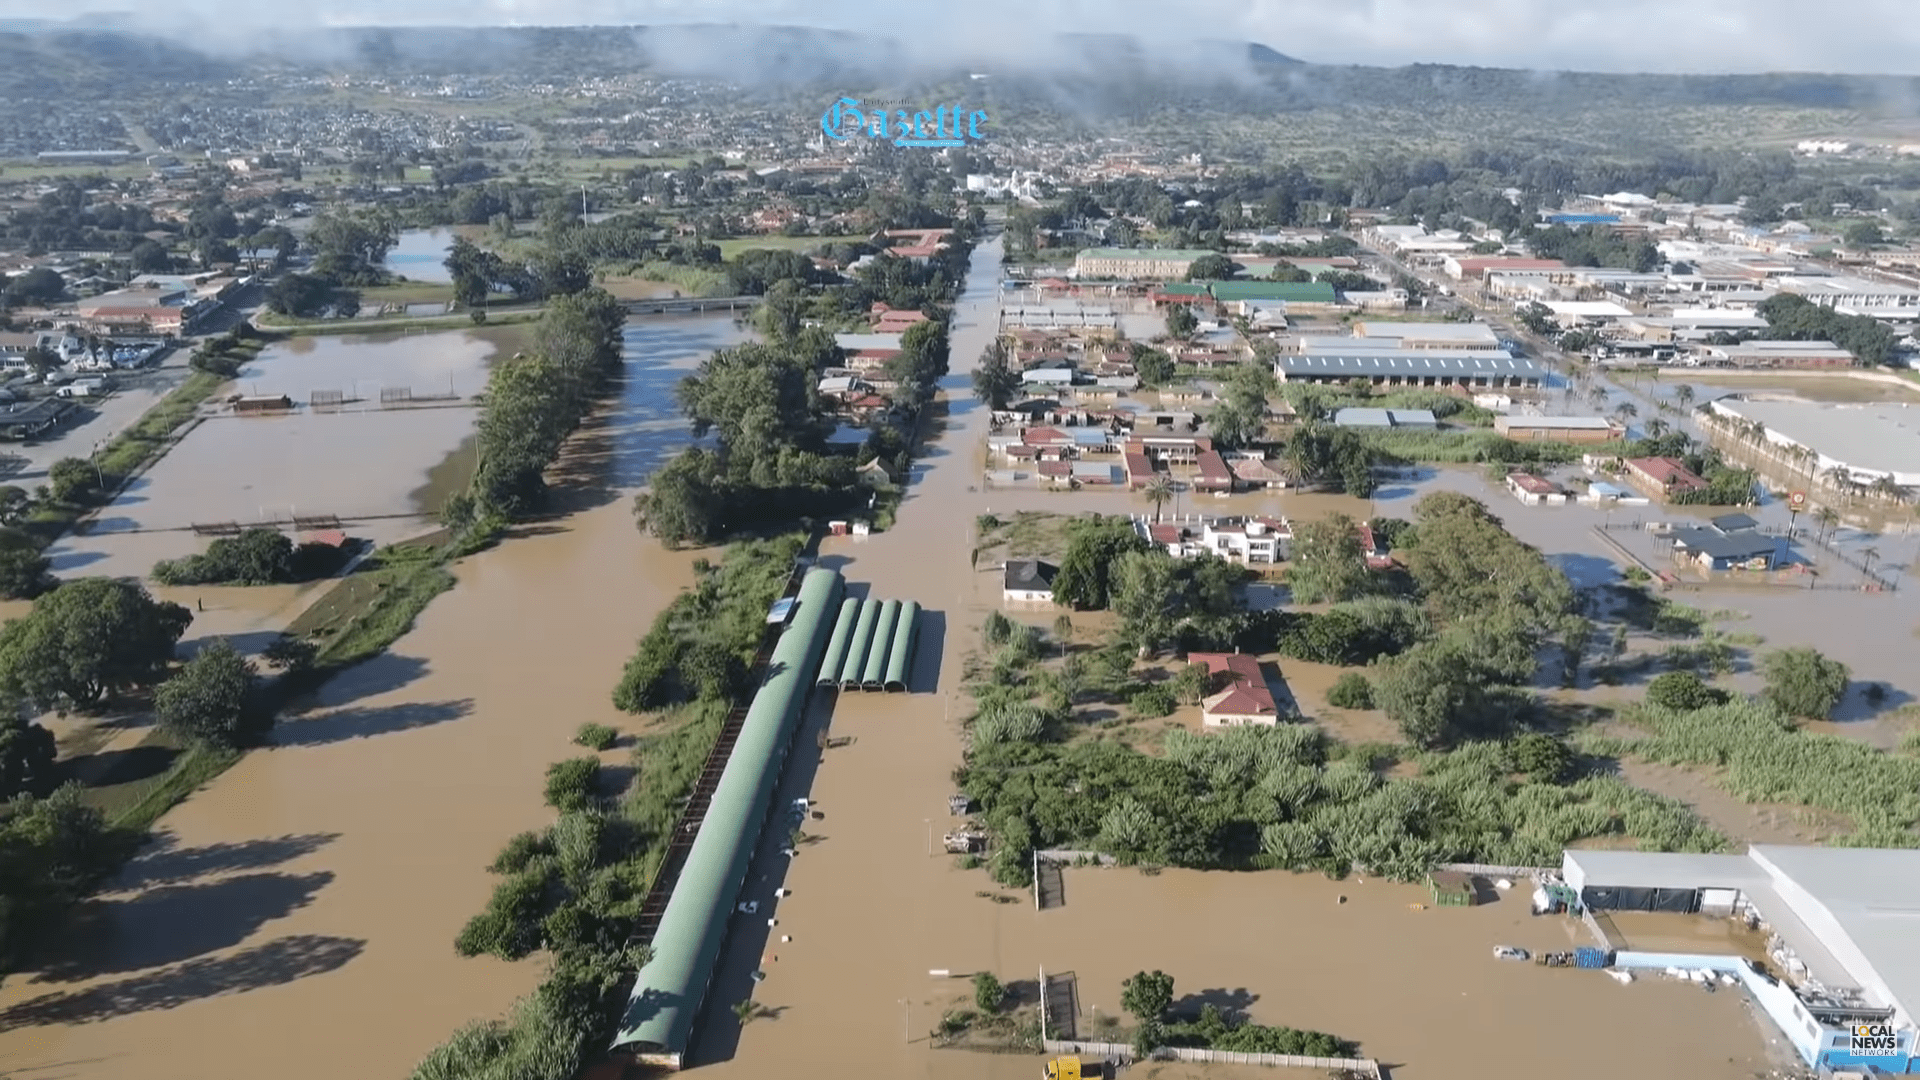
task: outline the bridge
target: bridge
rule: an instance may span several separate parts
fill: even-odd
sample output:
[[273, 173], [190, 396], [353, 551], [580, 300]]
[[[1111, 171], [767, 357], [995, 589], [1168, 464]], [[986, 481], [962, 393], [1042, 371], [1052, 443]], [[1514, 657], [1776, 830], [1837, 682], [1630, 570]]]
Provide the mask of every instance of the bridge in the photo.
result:
[[631, 314], [673, 314], [723, 311], [749, 310], [758, 305], [762, 298], [758, 296], [745, 295], [724, 297], [666, 298], [639, 299], [626, 301], [626, 306]]

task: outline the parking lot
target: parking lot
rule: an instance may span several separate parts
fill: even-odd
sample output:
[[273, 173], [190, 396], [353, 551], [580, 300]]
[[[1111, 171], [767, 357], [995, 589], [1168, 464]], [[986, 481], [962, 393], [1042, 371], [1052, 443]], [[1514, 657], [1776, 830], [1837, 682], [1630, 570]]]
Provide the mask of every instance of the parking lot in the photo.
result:
[[150, 408], [184, 381], [189, 373], [190, 346], [184, 344], [171, 350], [156, 367], [116, 371], [107, 375], [114, 388], [106, 398], [87, 401], [46, 436], [30, 440], [0, 442], [0, 482], [30, 489], [45, 482], [51, 464], [66, 457], [88, 458], [98, 446], [132, 425]]

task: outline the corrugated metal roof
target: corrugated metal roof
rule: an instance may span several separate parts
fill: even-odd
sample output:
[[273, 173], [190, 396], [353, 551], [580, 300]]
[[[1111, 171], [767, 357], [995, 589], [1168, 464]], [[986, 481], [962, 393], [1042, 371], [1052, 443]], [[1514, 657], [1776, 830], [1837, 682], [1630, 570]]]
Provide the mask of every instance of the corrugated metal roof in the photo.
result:
[[1446, 351], [1410, 351], [1401, 353], [1359, 352], [1349, 354], [1314, 352], [1276, 357], [1276, 367], [1282, 375], [1312, 375], [1338, 377], [1399, 376], [1499, 376], [1541, 379], [1546, 371], [1531, 360], [1500, 353], [1466, 353]]
[[1291, 282], [1215, 281], [1210, 283], [1210, 290], [1215, 299], [1224, 302], [1244, 300], [1277, 300], [1301, 303], [1334, 303], [1336, 296], [1333, 285], [1322, 282]]
[[840, 602], [843, 580], [836, 571], [817, 568], [807, 573], [798, 593], [796, 616], [773, 648], [766, 679], [753, 700], [653, 940], [653, 959], [639, 972], [614, 1045], [640, 1044], [678, 1055], [686, 1050], [695, 1018], [723, 944], [729, 916], [744, 881], [793, 728], [808, 699]]

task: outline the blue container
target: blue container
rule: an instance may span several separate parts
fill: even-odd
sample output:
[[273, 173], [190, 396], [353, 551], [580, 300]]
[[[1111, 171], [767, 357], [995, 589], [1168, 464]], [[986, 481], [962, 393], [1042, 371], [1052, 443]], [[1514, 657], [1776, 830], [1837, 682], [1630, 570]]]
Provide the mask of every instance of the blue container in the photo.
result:
[[1577, 967], [1594, 969], [1606, 967], [1612, 958], [1609, 951], [1595, 947], [1578, 947], [1575, 951], [1575, 963]]

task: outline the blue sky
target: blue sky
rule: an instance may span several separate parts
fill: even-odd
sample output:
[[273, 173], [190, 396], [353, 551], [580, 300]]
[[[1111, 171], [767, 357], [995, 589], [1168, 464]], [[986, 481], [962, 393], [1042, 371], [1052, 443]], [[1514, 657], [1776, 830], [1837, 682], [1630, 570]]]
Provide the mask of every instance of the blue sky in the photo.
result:
[[[145, 8], [174, 28], [223, 40], [243, 39], [252, 31], [296, 31], [304, 26], [529, 24], [546, 25], [725, 22], [878, 30], [970, 56], [1006, 49], [1026, 33], [1089, 30], [1129, 33], [1162, 43], [1195, 35], [1255, 40], [1287, 54], [1325, 63], [1398, 64], [1424, 62], [1567, 70], [1683, 72], [1815, 71], [1866, 74], [1920, 74], [1920, 0], [1854, 0], [1828, 5], [1789, 0], [428, 0], [322, 0], [301, 4], [227, 0], [170, 0], [158, 6], [95, 0], [99, 10]], [[71, 0], [0, 0], [0, 16], [66, 18], [76, 10]]]

